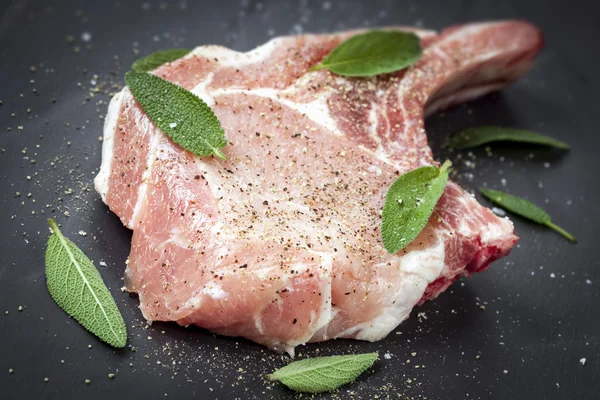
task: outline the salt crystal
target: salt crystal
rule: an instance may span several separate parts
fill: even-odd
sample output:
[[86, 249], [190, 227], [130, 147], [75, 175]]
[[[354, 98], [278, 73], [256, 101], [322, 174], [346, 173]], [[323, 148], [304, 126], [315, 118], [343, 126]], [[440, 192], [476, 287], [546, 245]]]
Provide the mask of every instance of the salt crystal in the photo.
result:
[[92, 37], [92, 34], [89, 32], [83, 32], [81, 35], [81, 39], [83, 42], [87, 42], [91, 41]]
[[101, 262], [100, 260], [99, 265], [104, 267], [107, 266], [106, 262], [102, 261]]
[[502, 209], [497, 207], [494, 207], [491, 209], [494, 214], [500, 217], [502, 217], [506, 216], [506, 212]]
[[591, 285], [592, 283], [593, 282], [589, 279], [586, 279], [586, 284]]
[[82, 236], [86, 236], [87, 234], [85, 231], [81, 230], [77, 233]]
[[388, 352], [387, 351], [384, 355], [384, 358], [389, 360], [390, 359], [392, 358], [392, 355]]
[[556, 278], [556, 277], [555, 273], [551, 273], [550, 276], [552, 278]]
[[171, 128], [175, 128], [177, 125], [177, 123], [173, 122], [174, 123], [170, 123], [169, 126]]
[[584, 366], [586, 363], [586, 358], [581, 358], [579, 361], [582, 366]]

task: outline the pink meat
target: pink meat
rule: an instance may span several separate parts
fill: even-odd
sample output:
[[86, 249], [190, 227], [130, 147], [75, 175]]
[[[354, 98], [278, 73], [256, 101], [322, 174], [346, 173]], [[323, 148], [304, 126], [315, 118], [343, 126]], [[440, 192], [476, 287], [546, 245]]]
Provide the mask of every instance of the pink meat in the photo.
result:
[[194, 324], [224, 335], [243, 336], [278, 351], [293, 352], [295, 345], [341, 337], [379, 341], [407, 317], [414, 306], [443, 292], [456, 278], [486, 269], [491, 262], [508, 254], [517, 241], [511, 221], [499, 218], [454, 183], [450, 182], [423, 232], [409, 246], [392, 256], [384, 250], [380, 236], [381, 212], [387, 188], [400, 175], [420, 166], [435, 164], [423, 127], [424, 114], [500, 89], [526, 73], [543, 44], [539, 29], [525, 22], [509, 21], [456, 26], [440, 33], [414, 30], [422, 39], [424, 54], [418, 63], [406, 71], [370, 78], [344, 78], [325, 71], [309, 72], [310, 68], [351, 33], [277, 38], [246, 54], [215, 46], [201, 46], [182, 59], [159, 68], [153, 73], [193, 91], [210, 105], [220, 120], [229, 143], [224, 149], [227, 162], [211, 157], [197, 157], [180, 148], [154, 127], [126, 88], [112, 99], [107, 118], [101, 171], [94, 182], [104, 201], [134, 233], [126, 275], [127, 290], [139, 293], [141, 311], [147, 320], [174, 321], [182, 325]]

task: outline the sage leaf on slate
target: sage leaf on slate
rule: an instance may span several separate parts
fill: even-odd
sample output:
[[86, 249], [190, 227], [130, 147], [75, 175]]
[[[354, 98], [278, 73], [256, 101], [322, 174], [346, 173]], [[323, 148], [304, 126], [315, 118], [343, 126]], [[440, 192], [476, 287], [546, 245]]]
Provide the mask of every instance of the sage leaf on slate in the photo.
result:
[[367, 354], [332, 356], [305, 359], [293, 362], [277, 370], [267, 377], [271, 380], [275, 380], [279, 381], [294, 391], [312, 393], [330, 392], [345, 384], [349, 383], [353, 381], [376, 361], [378, 357], [378, 353], [367, 353]]
[[554, 147], [562, 149], [569, 149], [569, 146], [565, 143], [557, 140], [531, 131], [518, 129], [493, 126], [482, 126], [467, 129], [455, 135], [447, 142], [446, 146], [458, 150], [480, 146], [492, 142], [513, 142], [542, 145]]
[[125, 346], [127, 337], [126, 326], [114, 300], [94, 265], [80, 249], [63, 235], [54, 220], [48, 219], [53, 232], [49, 239], [45, 256], [46, 266], [46, 277], [48, 290], [55, 302], [68, 314], [76, 320], [84, 327], [103, 341], [114, 347], [121, 348]]
[[188, 54], [191, 50], [183, 49], [170, 49], [168, 50], [158, 51], [151, 54], [138, 60], [133, 63], [131, 69], [137, 72], [146, 72], [151, 71], [166, 63], [171, 62], [183, 57]]
[[398, 252], [413, 241], [425, 227], [436, 205], [444, 190], [449, 174], [450, 161], [446, 161], [440, 168], [433, 166], [426, 166], [411, 171], [397, 178], [388, 190], [382, 214], [382, 237], [385, 249], [391, 254]]
[[133, 95], [144, 111], [157, 127], [175, 142], [185, 149], [199, 156], [208, 156], [213, 154], [225, 161], [225, 156], [219, 149], [227, 144], [222, 127], [217, 117], [207, 104], [197, 96], [189, 91], [152, 74], [141, 72], [128, 72], [125, 76], [126, 82]]
[[341, 43], [317, 65], [313, 66], [312, 70], [327, 69], [339, 75], [359, 77], [365, 77], [394, 72], [414, 64], [422, 56], [422, 50], [418, 36], [413, 33], [398, 31], [385, 31], [375, 30], [353, 36]]
[[507, 193], [495, 190], [483, 188], [480, 188], [480, 191], [484, 197], [496, 204], [509, 211], [539, 224], [544, 225], [554, 230], [562, 235], [572, 242], [576, 242], [576, 238], [572, 235], [553, 223], [552, 224], [551, 218], [544, 210], [527, 200]]

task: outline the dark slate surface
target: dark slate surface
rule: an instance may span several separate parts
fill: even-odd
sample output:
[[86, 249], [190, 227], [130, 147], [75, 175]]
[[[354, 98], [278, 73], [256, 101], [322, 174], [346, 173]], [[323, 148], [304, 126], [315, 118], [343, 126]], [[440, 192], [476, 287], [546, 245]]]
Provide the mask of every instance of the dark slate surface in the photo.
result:
[[[123, 74], [134, 58], [158, 49], [214, 43], [246, 51], [275, 35], [396, 24], [417, 25], [437, 29], [467, 21], [520, 17], [534, 22], [544, 30], [547, 46], [529, 77], [503, 92], [429, 118], [426, 125], [437, 157], [454, 159], [463, 185], [473, 190], [483, 184], [521, 194], [544, 206], [558, 223], [580, 238], [575, 246], [553, 232], [514, 218], [521, 241], [510, 256], [474, 278], [462, 280], [440, 298], [421, 307], [387, 339], [374, 344], [342, 341], [304, 347], [300, 353], [318, 355], [379, 350], [381, 358], [372, 372], [333, 396], [343, 398], [514, 399], [600, 399], [600, 373], [599, 262], [594, 248], [598, 230], [599, 107], [598, 5], [590, 1], [425, 1], [399, 2], [372, 0], [359, 2], [229, 1], [108, 1], [2, 1], [0, 31], [0, 213], [0, 398], [208, 398], [295, 398], [295, 394], [263, 380], [262, 375], [283, 364], [285, 359], [247, 341], [213, 336], [203, 330], [159, 323], [147, 328], [137, 308], [137, 299], [119, 291], [131, 235], [107, 209], [90, 186], [100, 163], [102, 125], [111, 82], [121, 86]], [[79, 244], [98, 265], [104, 279], [115, 296], [129, 327], [129, 343], [136, 348], [114, 352], [72, 321], [53, 303], [44, 286], [44, 258], [48, 216], [56, 216], [65, 234]], [[569, 154], [547, 149], [498, 147], [489, 158], [483, 149], [462, 153], [462, 160], [477, 162], [474, 170], [440, 147], [449, 133], [477, 124], [500, 124], [542, 131], [572, 144]], [[88, 92], [98, 84], [102, 87], [92, 98]]]

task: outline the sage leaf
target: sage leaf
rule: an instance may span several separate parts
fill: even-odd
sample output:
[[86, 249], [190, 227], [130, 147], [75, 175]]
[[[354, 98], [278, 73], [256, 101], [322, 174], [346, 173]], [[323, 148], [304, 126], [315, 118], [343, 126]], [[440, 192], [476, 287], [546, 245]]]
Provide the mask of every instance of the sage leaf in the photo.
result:
[[426, 166], [411, 171], [397, 178], [388, 190], [382, 213], [382, 238], [385, 249], [391, 254], [398, 252], [413, 241], [425, 227], [436, 205], [444, 190], [449, 174], [450, 161], [446, 161], [440, 168], [433, 166]]
[[553, 223], [552, 224], [551, 218], [544, 210], [527, 200], [507, 193], [495, 190], [483, 188], [480, 188], [480, 191], [484, 197], [496, 204], [509, 211], [539, 224], [544, 225], [554, 230], [562, 235], [572, 242], [576, 242], [576, 238], [566, 231]]
[[365, 77], [394, 72], [414, 64], [422, 56], [422, 50], [418, 36], [411, 32], [374, 30], [353, 36], [342, 42], [328, 55], [323, 59], [321, 63], [314, 66], [311, 70], [327, 69], [339, 75], [361, 77]]
[[94, 265], [80, 249], [63, 235], [54, 220], [48, 219], [53, 234], [49, 238], [45, 257], [47, 286], [50, 294], [56, 303], [68, 314], [76, 320], [85, 328], [103, 341], [114, 347], [121, 348], [125, 346], [127, 337], [126, 326], [114, 300]]
[[158, 51], [153, 53], [134, 62], [131, 67], [132, 70], [138, 72], [148, 72], [153, 70], [166, 63], [171, 62], [183, 57], [191, 51], [187, 49], [170, 49], [168, 50]]
[[332, 356], [305, 359], [293, 362], [277, 370], [267, 377], [271, 380], [275, 380], [279, 381], [291, 389], [298, 392], [314, 393], [329, 392], [334, 390], [345, 384], [349, 383], [353, 381], [376, 361], [378, 357], [378, 353], [367, 353], [367, 354]]
[[133, 95], [148, 116], [158, 128], [183, 148], [199, 156], [208, 156], [213, 154], [222, 159], [226, 159], [225, 155], [219, 150], [227, 144], [222, 127], [217, 117], [205, 102], [189, 91], [152, 74], [141, 72], [128, 72], [125, 76], [126, 82]]
[[557, 140], [531, 131], [518, 129], [493, 126], [483, 126], [479, 127], [473, 127], [465, 130], [455, 135], [447, 142], [446, 146], [458, 150], [480, 146], [492, 142], [517, 142], [522, 143], [544, 145], [564, 149], [569, 149], [569, 146], [565, 143]]

